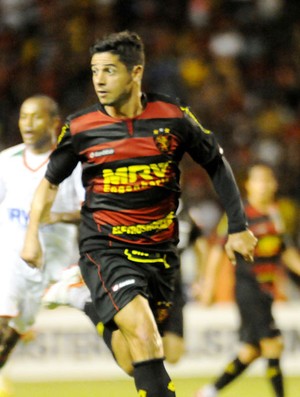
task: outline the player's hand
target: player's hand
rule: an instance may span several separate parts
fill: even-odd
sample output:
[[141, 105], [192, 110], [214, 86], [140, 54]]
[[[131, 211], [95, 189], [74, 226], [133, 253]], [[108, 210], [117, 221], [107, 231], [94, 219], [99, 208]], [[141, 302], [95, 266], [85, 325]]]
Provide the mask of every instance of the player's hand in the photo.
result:
[[227, 255], [232, 263], [235, 265], [236, 261], [235, 253], [238, 253], [242, 255], [246, 261], [253, 262], [254, 254], [254, 250], [257, 243], [257, 239], [250, 230], [246, 229], [246, 230], [241, 232], [229, 234], [227, 242], [225, 245], [225, 248]]
[[30, 238], [26, 236], [22, 251], [21, 252], [21, 257], [28, 265], [29, 266], [35, 268], [41, 268], [43, 263], [43, 255], [40, 243], [38, 237], [32, 236], [30, 236]]

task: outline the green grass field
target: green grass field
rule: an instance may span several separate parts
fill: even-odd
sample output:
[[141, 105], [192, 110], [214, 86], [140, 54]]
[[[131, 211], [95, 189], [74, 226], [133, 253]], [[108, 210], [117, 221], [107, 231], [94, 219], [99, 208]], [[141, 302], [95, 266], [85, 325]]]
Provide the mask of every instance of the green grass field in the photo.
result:
[[[14, 385], [15, 397], [109, 397], [137, 397], [132, 380], [114, 380], [112, 381], [92, 381], [70, 382], [29, 383], [17, 383]], [[248, 377], [244, 376], [221, 393], [219, 397], [273, 397], [272, 391], [266, 379], [260, 378]], [[177, 393], [177, 397], [193, 397], [195, 390], [204, 384], [208, 382], [208, 379], [200, 378], [202, 379], [184, 379], [174, 379]], [[300, 397], [300, 377], [290, 377], [286, 379], [286, 397]]]

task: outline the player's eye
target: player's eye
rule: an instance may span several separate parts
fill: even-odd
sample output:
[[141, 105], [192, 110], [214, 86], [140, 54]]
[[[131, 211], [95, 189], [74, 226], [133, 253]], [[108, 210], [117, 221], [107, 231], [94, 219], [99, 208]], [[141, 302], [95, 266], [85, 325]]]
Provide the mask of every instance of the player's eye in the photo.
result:
[[110, 75], [111, 75], [115, 74], [116, 70], [114, 67], [108, 67], [106, 70], [106, 72]]

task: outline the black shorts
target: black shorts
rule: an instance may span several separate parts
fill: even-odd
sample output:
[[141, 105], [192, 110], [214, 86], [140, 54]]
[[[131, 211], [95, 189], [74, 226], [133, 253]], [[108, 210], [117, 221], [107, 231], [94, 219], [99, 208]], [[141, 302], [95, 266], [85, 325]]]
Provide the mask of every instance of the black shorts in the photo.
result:
[[186, 302], [182, 285], [181, 274], [179, 270], [176, 275], [175, 284], [174, 295], [173, 300], [173, 304], [169, 312], [169, 316], [168, 317], [163, 325], [163, 331], [172, 333], [177, 335], [183, 338], [184, 332], [184, 328], [183, 309]]
[[169, 251], [153, 252], [146, 250], [127, 248], [108, 248], [83, 254], [80, 259], [80, 266], [83, 278], [85, 282], [90, 290], [93, 303], [100, 321], [109, 328], [116, 329], [113, 319], [115, 315], [137, 295], [141, 295], [147, 298], [156, 320], [159, 327], [164, 323], [166, 319], [173, 300], [175, 277], [179, 267], [179, 260], [176, 249], [170, 249]]
[[240, 336], [240, 340], [243, 342], [258, 346], [260, 341], [265, 338], [271, 338], [280, 335], [280, 331], [276, 326], [272, 313], [272, 306], [273, 300], [272, 296], [262, 290], [261, 289], [258, 283], [255, 279], [248, 278], [239, 278], [236, 283], [235, 289], [237, 306], [241, 317]]

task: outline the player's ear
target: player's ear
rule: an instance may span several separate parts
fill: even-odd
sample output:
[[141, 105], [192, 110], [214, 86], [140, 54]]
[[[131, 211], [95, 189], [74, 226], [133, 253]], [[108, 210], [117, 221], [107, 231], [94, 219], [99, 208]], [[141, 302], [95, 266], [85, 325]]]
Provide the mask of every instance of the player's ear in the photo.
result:
[[135, 65], [132, 70], [131, 75], [132, 73], [132, 79], [136, 82], [140, 84], [143, 76], [144, 67], [141, 65]]

